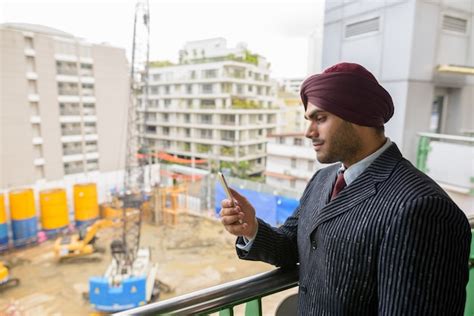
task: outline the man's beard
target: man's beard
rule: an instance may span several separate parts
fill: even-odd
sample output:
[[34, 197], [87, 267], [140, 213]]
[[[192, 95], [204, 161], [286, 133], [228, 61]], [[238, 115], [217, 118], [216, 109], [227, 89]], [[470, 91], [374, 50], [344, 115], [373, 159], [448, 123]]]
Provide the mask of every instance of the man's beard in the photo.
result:
[[339, 128], [329, 137], [325, 140], [321, 150], [317, 152], [317, 160], [321, 163], [332, 163], [341, 161], [345, 161], [353, 157], [360, 151], [361, 145], [361, 141], [356, 135], [354, 129], [351, 124], [347, 122], [343, 122]]

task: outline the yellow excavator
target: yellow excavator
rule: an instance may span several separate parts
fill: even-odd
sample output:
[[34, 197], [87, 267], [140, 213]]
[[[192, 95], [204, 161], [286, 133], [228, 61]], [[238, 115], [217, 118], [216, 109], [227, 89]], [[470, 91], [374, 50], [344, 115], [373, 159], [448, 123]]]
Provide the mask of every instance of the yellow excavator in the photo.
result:
[[19, 285], [20, 281], [18, 278], [11, 278], [9, 272], [8, 266], [4, 264], [4, 263], [0, 261], [0, 291], [1, 291], [8, 288], [14, 287]]
[[55, 255], [58, 260], [67, 259], [83, 256], [90, 255], [98, 250], [95, 244], [97, 239], [96, 235], [99, 230], [108, 227], [117, 227], [121, 225], [120, 221], [114, 221], [107, 219], [101, 219], [84, 229], [80, 229], [78, 234], [75, 234], [67, 236], [61, 236], [55, 241], [54, 250]]

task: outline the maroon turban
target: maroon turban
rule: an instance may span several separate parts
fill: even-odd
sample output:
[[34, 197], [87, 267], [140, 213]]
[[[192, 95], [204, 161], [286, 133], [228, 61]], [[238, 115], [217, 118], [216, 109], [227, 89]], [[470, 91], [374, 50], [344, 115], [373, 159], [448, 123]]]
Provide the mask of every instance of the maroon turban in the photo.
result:
[[307, 78], [302, 84], [300, 94], [305, 110], [308, 102], [347, 121], [363, 126], [376, 127], [382, 126], [392, 117], [394, 110], [392, 99], [389, 93], [380, 85], [372, 74], [361, 65], [353, 63], [340, 63], [328, 68], [320, 74], [313, 75]]

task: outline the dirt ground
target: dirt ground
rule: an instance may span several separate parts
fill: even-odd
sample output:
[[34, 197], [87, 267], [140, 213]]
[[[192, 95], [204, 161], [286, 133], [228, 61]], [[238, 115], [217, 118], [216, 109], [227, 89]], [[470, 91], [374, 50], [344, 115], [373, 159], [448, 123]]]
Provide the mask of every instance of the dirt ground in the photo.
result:
[[[225, 232], [219, 222], [208, 218], [184, 214], [179, 217], [178, 225], [173, 226], [142, 224], [141, 247], [150, 247], [153, 261], [158, 263], [158, 279], [172, 289], [167, 292], [162, 292], [159, 299], [162, 300], [211, 286], [227, 282], [273, 269], [273, 267], [264, 263], [243, 261], [236, 257], [234, 246], [234, 238]], [[82, 294], [88, 291], [88, 277], [102, 275], [110, 262], [111, 258], [108, 246], [113, 238], [113, 229], [101, 230], [97, 244], [106, 249], [105, 253], [95, 254], [91, 257], [78, 259], [59, 263], [55, 258], [52, 251], [54, 241], [49, 241], [26, 249], [13, 251], [0, 257], [11, 264], [11, 276], [20, 278], [21, 282], [20, 286], [8, 289], [0, 292], [0, 315], [89, 315], [95, 313]], [[264, 315], [273, 315], [279, 301], [290, 293], [295, 293], [297, 289], [292, 289], [263, 299]], [[243, 308], [236, 308], [235, 315], [243, 315]]]

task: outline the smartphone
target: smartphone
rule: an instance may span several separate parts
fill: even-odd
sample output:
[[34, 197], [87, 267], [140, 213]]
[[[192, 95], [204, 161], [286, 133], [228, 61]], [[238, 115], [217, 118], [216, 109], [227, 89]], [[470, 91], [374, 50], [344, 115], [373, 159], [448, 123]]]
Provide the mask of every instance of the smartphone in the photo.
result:
[[232, 204], [234, 200], [227, 183], [224, 176], [221, 172], [218, 172], [217, 176], [218, 176], [219, 181], [224, 189], [225, 192], [228, 199], [232, 201]]
[[[234, 205], [234, 199], [231, 193], [228, 185], [223, 174], [220, 172], [218, 172], [217, 176], [226, 194], [227, 198], [231, 200], [232, 204], [233, 207]], [[243, 222], [242, 220], [238, 220], [238, 223], [242, 224]]]

